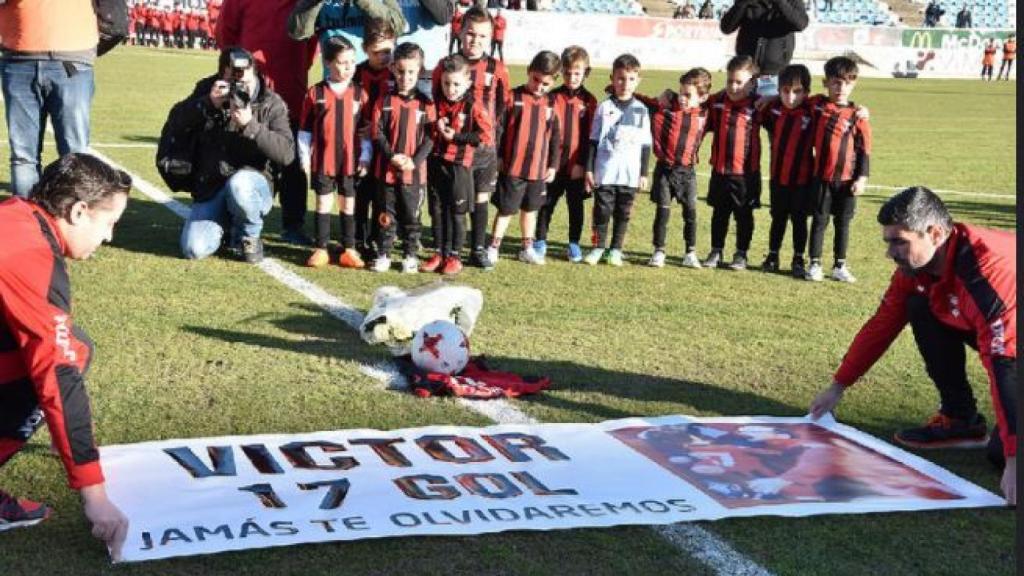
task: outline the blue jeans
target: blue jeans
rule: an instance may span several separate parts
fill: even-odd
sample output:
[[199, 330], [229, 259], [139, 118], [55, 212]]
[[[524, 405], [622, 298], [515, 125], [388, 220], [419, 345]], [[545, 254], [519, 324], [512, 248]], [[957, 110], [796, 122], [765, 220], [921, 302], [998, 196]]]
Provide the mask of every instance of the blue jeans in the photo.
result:
[[63, 61], [53, 60], [0, 60], [0, 71], [11, 153], [12, 192], [18, 196], [27, 197], [40, 176], [41, 168], [40, 160], [47, 117], [52, 121], [59, 155], [85, 151], [89, 144], [90, 106], [94, 91], [94, 71], [91, 65], [79, 63], [68, 63], [75, 72], [70, 77]]
[[238, 244], [242, 237], [259, 237], [263, 226], [263, 218], [272, 208], [272, 196], [270, 184], [263, 174], [251, 169], [242, 169], [231, 176], [225, 184], [207, 201], [194, 203], [184, 226], [180, 241], [184, 257], [190, 259], [201, 259], [213, 254], [220, 246], [226, 228], [230, 230], [232, 244]]

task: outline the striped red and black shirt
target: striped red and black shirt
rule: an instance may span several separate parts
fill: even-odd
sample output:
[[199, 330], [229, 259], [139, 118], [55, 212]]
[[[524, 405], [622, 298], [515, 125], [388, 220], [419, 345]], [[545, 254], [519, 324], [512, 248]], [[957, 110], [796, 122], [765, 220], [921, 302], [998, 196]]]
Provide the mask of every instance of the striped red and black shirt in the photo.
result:
[[831, 102], [825, 97], [820, 95], [811, 98], [811, 104], [814, 115], [815, 134], [814, 141], [815, 165], [814, 176], [822, 181], [835, 182], [854, 180], [862, 176], [869, 177], [869, 161], [872, 144], [870, 125], [867, 120], [856, 116], [856, 105], [852, 102], [845, 105], [839, 105]]
[[597, 106], [597, 99], [584, 87], [572, 90], [563, 85], [551, 91], [555, 113], [559, 121], [560, 141], [560, 156], [558, 170], [560, 176], [569, 176], [574, 166], [585, 168], [591, 126]]
[[312, 173], [333, 177], [351, 176], [355, 174], [361, 149], [360, 140], [365, 131], [362, 115], [367, 104], [367, 93], [361, 87], [350, 83], [341, 95], [335, 94], [326, 80], [317, 83], [309, 89], [304, 100], [299, 130], [311, 133], [311, 157], [310, 168]]
[[441, 135], [436, 122], [433, 138], [435, 145], [432, 153], [447, 162], [472, 168], [474, 156], [478, 148], [486, 146], [494, 147], [492, 119], [486, 108], [467, 92], [462, 99], [453, 102], [443, 98], [437, 105], [437, 121], [444, 120], [456, 133], [454, 138], [450, 141], [445, 140]]
[[[371, 119], [370, 134], [374, 147], [372, 166], [374, 176], [387, 184], [427, 184], [426, 158], [433, 146], [432, 132], [437, 112], [430, 98], [415, 89], [409, 96], [390, 93], [379, 99], [373, 107]], [[398, 153], [413, 158], [416, 167], [411, 171], [403, 171], [391, 165], [391, 158]]]
[[[488, 114], [493, 121], [491, 128], [491, 142], [500, 142], [504, 116], [509, 105], [510, 91], [510, 82], [508, 72], [503, 62], [490, 56], [484, 56], [478, 60], [469, 62], [470, 67], [471, 93], [476, 101], [485, 105]], [[441, 87], [442, 68], [439, 63], [434, 69], [432, 76], [433, 96], [435, 102], [440, 102], [445, 99]]]
[[732, 101], [723, 90], [711, 96], [707, 102], [708, 112], [707, 129], [714, 132], [711, 156], [712, 169], [716, 174], [736, 176], [760, 173], [760, 145], [759, 124], [753, 97], [749, 96], [738, 101]]
[[375, 70], [369, 66], [368, 61], [364, 61], [357, 65], [352, 82], [362, 87], [367, 92], [367, 102], [368, 110], [372, 109], [373, 106], [380, 97], [393, 91], [395, 87], [394, 77], [389, 67], [384, 68], [379, 70]]
[[805, 185], [809, 183], [814, 165], [813, 150], [814, 127], [813, 118], [813, 111], [809, 102], [805, 100], [800, 106], [791, 109], [784, 106], [781, 101], [775, 101], [761, 112], [761, 125], [765, 127], [770, 139], [770, 181], [784, 187]]
[[535, 96], [523, 85], [514, 89], [511, 94], [511, 104], [506, 116], [504, 134], [499, 151], [502, 162], [502, 174], [532, 181], [545, 180], [548, 168], [557, 168], [559, 160], [560, 138], [559, 122], [555, 114], [552, 97], [548, 95]]
[[707, 110], [704, 106], [687, 109], [682, 108], [677, 94], [667, 106], [662, 106], [657, 99], [635, 94], [637, 98], [646, 105], [650, 114], [653, 146], [655, 156], [659, 162], [671, 168], [677, 166], [690, 168], [697, 164], [699, 147], [704, 135], [707, 123]]

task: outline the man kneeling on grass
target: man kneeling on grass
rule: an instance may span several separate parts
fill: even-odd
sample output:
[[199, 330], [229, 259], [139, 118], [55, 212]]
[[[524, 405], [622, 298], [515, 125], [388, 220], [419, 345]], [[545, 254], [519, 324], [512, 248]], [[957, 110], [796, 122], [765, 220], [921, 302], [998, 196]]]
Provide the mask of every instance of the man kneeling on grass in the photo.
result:
[[[913, 448], [981, 447], [989, 444], [989, 459], [1003, 469], [1001, 487], [1009, 504], [1016, 505], [1016, 297], [1016, 236], [1014, 232], [986, 229], [954, 222], [942, 201], [926, 187], [909, 187], [888, 200], [877, 214], [888, 256], [899, 265], [878, 309], [856, 336], [828, 388], [822, 391], [811, 404], [811, 416], [816, 419], [835, 408], [845, 391], [877, 361], [909, 322], [928, 374], [938, 389], [941, 408], [923, 426], [899, 431], [894, 436], [895, 442]], [[988, 375], [993, 405], [998, 422], [998, 432], [990, 438], [984, 417], [977, 410], [975, 399], [966, 377], [966, 345], [977, 350]]]

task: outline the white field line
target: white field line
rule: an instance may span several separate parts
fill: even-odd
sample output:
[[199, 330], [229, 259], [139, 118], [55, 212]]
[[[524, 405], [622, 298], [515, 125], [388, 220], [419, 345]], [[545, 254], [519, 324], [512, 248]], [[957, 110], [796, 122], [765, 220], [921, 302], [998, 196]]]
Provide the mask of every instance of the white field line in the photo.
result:
[[[702, 562], [720, 576], [771, 576], [770, 572], [744, 556], [710, 531], [695, 524], [682, 524], [654, 526], [655, 533], [661, 536], [678, 550]], [[274, 258], [265, 258], [259, 268], [274, 279], [302, 295], [329, 314], [357, 331], [364, 315], [355, 308], [327, 292], [320, 287], [289, 270]], [[518, 410], [506, 400], [471, 400], [459, 398], [460, 404], [500, 424], [532, 424], [538, 421]], [[186, 206], [170, 197], [161, 189], [129, 171], [101, 153], [91, 149], [90, 152], [112, 165], [129, 173], [136, 189], [183, 218], [187, 217], [189, 210]], [[372, 366], [361, 363], [359, 371], [393, 389], [406, 388], [407, 384], [393, 363], [385, 361]]]

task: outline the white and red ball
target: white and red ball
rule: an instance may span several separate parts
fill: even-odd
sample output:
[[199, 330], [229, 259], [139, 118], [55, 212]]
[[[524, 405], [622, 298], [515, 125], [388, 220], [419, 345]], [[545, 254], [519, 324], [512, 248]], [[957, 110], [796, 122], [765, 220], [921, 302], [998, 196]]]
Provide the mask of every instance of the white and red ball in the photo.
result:
[[464, 369], [470, 359], [470, 349], [468, 339], [463, 331], [453, 322], [446, 320], [435, 320], [423, 326], [415, 335], [413, 339], [411, 353], [413, 363], [422, 370], [430, 372], [445, 374], [458, 374]]

